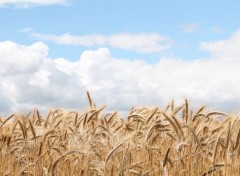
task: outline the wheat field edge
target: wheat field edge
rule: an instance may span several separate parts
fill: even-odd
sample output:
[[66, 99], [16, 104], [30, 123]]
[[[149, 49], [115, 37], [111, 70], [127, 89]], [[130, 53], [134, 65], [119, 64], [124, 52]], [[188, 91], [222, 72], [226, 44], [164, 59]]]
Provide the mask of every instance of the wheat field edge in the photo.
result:
[[77, 112], [73, 111], [69, 112], [59, 109], [51, 110], [46, 117], [42, 117], [37, 109], [25, 116], [21, 114], [14, 114], [9, 117], [1, 117], [0, 122], [0, 175], [7, 176], [96, 176], [167, 176], [229, 176], [240, 175], [240, 119], [238, 115], [230, 115], [219, 112], [208, 111], [206, 107], [201, 107], [197, 110], [193, 111], [189, 107], [188, 101], [179, 106], [174, 106], [174, 101], [163, 108], [156, 107], [152, 108], [148, 108], [144, 107], [131, 109], [127, 118], [122, 118], [117, 112], [105, 113], [105, 106], [96, 108], [88, 93], [89, 105], [83, 112]]

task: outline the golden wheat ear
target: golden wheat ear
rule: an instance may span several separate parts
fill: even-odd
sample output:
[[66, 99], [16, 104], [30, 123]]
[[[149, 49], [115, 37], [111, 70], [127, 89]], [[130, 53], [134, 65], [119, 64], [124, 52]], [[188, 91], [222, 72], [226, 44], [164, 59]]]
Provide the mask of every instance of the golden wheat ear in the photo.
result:
[[96, 109], [96, 106], [90, 95], [90, 94], [87, 90], [87, 95], [90, 108], [92, 109]]

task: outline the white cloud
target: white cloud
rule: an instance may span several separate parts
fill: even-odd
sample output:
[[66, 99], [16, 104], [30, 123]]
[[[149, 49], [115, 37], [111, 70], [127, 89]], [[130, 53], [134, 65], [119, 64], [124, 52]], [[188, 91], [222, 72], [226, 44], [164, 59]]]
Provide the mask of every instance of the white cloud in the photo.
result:
[[200, 49], [209, 51], [210, 52], [215, 56], [213, 57], [222, 58], [227, 58], [230, 60], [236, 59], [239, 60], [240, 56], [240, 29], [229, 38], [230, 39], [217, 41], [206, 42], [202, 42], [200, 45]]
[[32, 33], [31, 36], [35, 37], [44, 41], [50, 41], [54, 42], [58, 44], [73, 45], [93, 46], [96, 45], [105, 45], [107, 41], [105, 36], [101, 35], [96, 35], [78, 36], [73, 36], [67, 33], [62, 35], [56, 36], [58, 35], [48, 35], [36, 33]]
[[160, 52], [164, 51], [170, 48], [173, 44], [173, 42], [169, 37], [163, 36], [157, 33], [133, 33], [135, 34], [127, 33], [122, 33], [110, 35], [108, 36], [97, 34], [78, 36], [74, 36], [67, 33], [62, 35], [49, 35], [37, 33], [30, 33], [31, 36], [44, 41], [49, 41], [54, 42], [59, 44], [72, 45], [80, 45], [88, 47], [95, 46], [107, 47], [111, 47], [120, 49], [125, 50], [135, 51], [143, 53], [147, 53]]
[[0, 42], [0, 61], [1, 65], [0, 70], [0, 74], [4, 75], [17, 74], [24, 72], [31, 72], [35, 70], [36, 70], [41, 63], [42, 62], [42, 58], [46, 57], [48, 54], [48, 50], [47, 46], [40, 42], [34, 44], [30, 46], [24, 46], [8, 41], [4, 42]]
[[0, 43], [0, 63], [1, 67], [0, 78], [0, 100], [1, 98], [0, 109], [1, 112], [29, 111], [33, 108], [37, 107], [43, 110], [54, 107], [58, 107], [78, 109], [85, 106], [87, 101], [85, 93], [88, 89], [96, 101], [97, 105], [107, 104], [110, 110], [128, 111], [132, 106], [151, 105], [163, 105], [173, 99], [180, 101], [186, 98], [190, 99], [191, 104], [198, 105], [206, 103], [220, 110], [234, 110], [239, 107], [240, 101], [240, 83], [238, 80], [240, 76], [240, 52], [236, 51], [239, 47], [239, 31], [228, 39], [220, 41], [202, 43], [201, 48], [206, 50], [213, 54], [209, 58], [194, 60], [186, 60], [175, 58], [163, 58], [153, 65], [139, 60], [131, 60], [116, 58], [112, 57], [110, 50], [106, 48], [100, 48], [94, 51], [84, 51], [78, 61], [70, 61], [63, 58], [49, 58], [48, 53], [48, 47], [43, 43], [36, 43], [29, 46], [25, 46], [10, 42], [4, 42]]
[[49, 84], [49, 80], [48, 78], [51, 74], [51, 72], [44, 70], [39, 70], [39, 71], [34, 73], [33, 77], [29, 82], [30, 85], [35, 86], [42, 88], [46, 88]]
[[139, 33], [135, 34], [123, 33], [119, 33], [121, 34], [116, 34], [108, 37], [108, 44], [113, 47], [122, 49], [126, 50], [130, 50], [147, 53], [164, 51], [165, 50], [170, 49], [173, 43], [173, 41], [168, 37], [166, 37], [156, 33]]
[[184, 24], [179, 26], [181, 30], [182, 30], [187, 33], [190, 33], [199, 31], [200, 26], [199, 25], [198, 23], [190, 23], [188, 24]]
[[14, 6], [18, 8], [26, 8], [36, 5], [56, 5], [54, 4], [64, 5], [68, 4], [69, 0], [1, 0], [0, 2], [0, 6], [6, 7], [7, 6]]

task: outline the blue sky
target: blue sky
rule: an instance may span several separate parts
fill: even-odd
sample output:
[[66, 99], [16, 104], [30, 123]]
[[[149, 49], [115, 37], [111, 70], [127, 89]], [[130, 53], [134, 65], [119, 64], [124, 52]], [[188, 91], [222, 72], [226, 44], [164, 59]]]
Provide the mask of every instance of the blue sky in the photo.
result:
[[[0, 2], [0, 63], [4, 68], [0, 69], [1, 92], [0, 97], [9, 103], [0, 103], [0, 111], [5, 112], [17, 110], [28, 110], [35, 107], [43, 108], [51, 107], [60, 107], [77, 108], [77, 104], [81, 105], [81, 101], [74, 98], [78, 96], [77, 89], [82, 93], [89, 89], [101, 104], [110, 104], [110, 109], [114, 109], [126, 111], [129, 106], [146, 104], [155, 105], [159, 102], [165, 103], [174, 98], [178, 100], [189, 98], [197, 105], [206, 103], [213, 107], [225, 110], [238, 110], [240, 101], [240, 93], [236, 93], [240, 84], [234, 81], [240, 74], [238, 70], [240, 63], [239, 59], [240, 35], [240, 2], [236, 0], [206, 0], [196, 1], [184, 0], [180, 1], [164, 0], [138, 1], [134, 0], [127, 1], [93, 0], [84, 1], [78, 0], [6, 0]], [[63, 104], [58, 102], [58, 98], [63, 92], [53, 94], [54, 88], [64, 90], [69, 93]], [[19, 83], [19, 78], [26, 80], [25, 83]], [[42, 96], [35, 100], [31, 99], [36, 95]], [[167, 82], [170, 86], [162, 86], [163, 82]], [[133, 97], [131, 102], [127, 103], [129, 97]], [[28, 86], [29, 92], [24, 91]], [[103, 101], [104, 97], [108, 97], [106, 101]], [[85, 70], [83, 63], [87, 65]], [[76, 80], [80, 83], [72, 83]], [[50, 99], [51, 104], [46, 103]], [[223, 66], [229, 65], [227, 69]], [[130, 76], [123, 74], [127, 72]], [[10, 85], [11, 89], [6, 90]]]
[[[161, 55], [166, 56], [172, 56], [190, 59], [207, 55], [205, 51], [199, 51], [199, 42], [212, 40], [223, 39], [238, 29], [239, 25], [238, 19], [240, 18], [239, 8], [239, 1], [235, 0], [227, 1], [222, 0], [214, 1], [192, 1], [188, 0], [178, 1], [157, 0], [147, 1], [138, 1], [134, 0], [128, 1], [111, 1], [107, 0], [99, 1], [95, 0], [83, 1], [77, 1], [71, 0], [68, 5], [63, 5], [35, 6], [31, 8], [18, 8], [13, 4], [5, 4], [6, 7], [0, 9], [0, 20], [1, 24], [0, 33], [0, 40], [10, 40], [23, 43], [28, 44], [37, 40], [19, 31], [25, 28], [32, 28], [37, 32], [45, 34], [53, 34], [60, 35], [66, 33], [73, 35], [81, 35], [96, 34], [109, 35], [122, 32], [137, 33], [141, 32], [148, 33], [158, 33], [162, 35], [170, 37], [174, 41], [174, 45], [170, 50], [160, 53], [141, 54], [134, 52], [128, 52], [112, 48], [114, 54], [124, 58], [141, 59], [157, 61]], [[77, 46], [67, 46], [57, 45], [50, 42], [45, 42], [51, 47], [50, 56], [57, 57], [65, 57], [71, 59], [77, 59], [81, 53], [87, 47]], [[185, 26], [195, 24], [195, 28], [186, 33], [181, 26]]]

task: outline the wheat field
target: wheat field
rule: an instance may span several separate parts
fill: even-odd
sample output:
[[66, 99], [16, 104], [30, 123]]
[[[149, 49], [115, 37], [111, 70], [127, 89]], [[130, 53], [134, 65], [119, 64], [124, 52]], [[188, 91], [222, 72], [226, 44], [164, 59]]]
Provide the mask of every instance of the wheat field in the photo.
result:
[[37, 109], [25, 116], [21, 114], [14, 114], [9, 117], [1, 117], [0, 122], [0, 175], [7, 176], [125, 176], [211, 176], [240, 176], [240, 119], [238, 115], [229, 115], [219, 112], [214, 112], [208, 111], [204, 106], [194, 111], [190, 109], [187, 99], [181, 106], [175, 106], [173, 101], [164, 108], [148, 108], [144, 107], [131, 109], [127, 118], [123, 118], [116, 112], [105, 114], [105, 106], [97, 108], [88, 93], [89, 106], [83, 112], [69, 112], [59, 109], [51, 110], [46, 117], [42, 117]]

